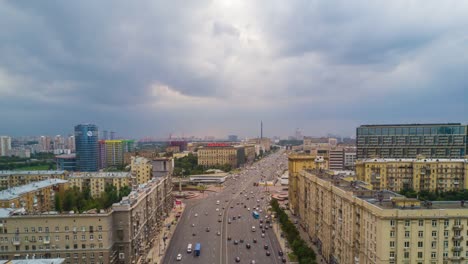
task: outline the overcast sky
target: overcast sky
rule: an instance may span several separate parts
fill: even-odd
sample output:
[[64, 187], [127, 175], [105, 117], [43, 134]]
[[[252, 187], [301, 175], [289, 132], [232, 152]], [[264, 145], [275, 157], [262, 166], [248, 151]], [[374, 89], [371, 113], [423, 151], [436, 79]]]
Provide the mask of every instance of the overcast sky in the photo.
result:
[[229, 134], [252, 137], [259, 135], [259, 122], [263, 119], [265, 136], [291, 136], [296, 128], [302, 128], [306, 135], [324, 135], [329, 132], [353, 137], [357, 125], [371, 123], [467, 122], [468, 80], [468, 1], [434, 0], [408, 1], [267, 0], [125, 1], [12, 1], [0, 1], [0, 134], [12, 135], [65, 134], [72, 131], [75, 124], [86, 122], [130, 137], [181, 135], [204, 135], [223, 136]]

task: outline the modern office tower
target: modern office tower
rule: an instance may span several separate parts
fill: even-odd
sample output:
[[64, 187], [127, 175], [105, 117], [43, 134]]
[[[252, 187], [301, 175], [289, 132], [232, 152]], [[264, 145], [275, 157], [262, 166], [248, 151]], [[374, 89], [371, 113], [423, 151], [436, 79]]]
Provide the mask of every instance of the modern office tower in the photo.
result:
[[123, 166], [124, 162], [124, 141], [122, 140], [107, 140], [105, 141], [106, 151], [106, 161], [107, 167], [116, 167]]
[[101, 139], [105, 140], [108, 140], [109, 138], [109, 134], [107, 130], [104, 130], [103, 133], [103, 138]]
[[99, 140], [98, 143], [98, 169], [103, 169], [107, 167], [107, 156], [106, 141], [104, 140]]
[[42, 152], [48, 152], [52, 150], [51, 145], [51, 138], [48, 136], [41, 136], [39, 140], [39, 142], [40, 148]]
[[297, 193], [297, 199], [289, 200], [290, 204], [299, 220], [299, 224], [316, 246], [318, 250], [327, 263], [355, 264], [360, 263], [384, 263], [389, 264], [404, 263], [413, 264], [465, 263], [466, 253], [466, 231], [465, 227], [468, 220], [468, 207], [459, 201], [448, 201], [426, 202], [396, 194], [390, 191], [381, 191], [371, 190], [367, 184], [363, 182], [349, 180], [338, 175], [330, 175], [322, 171], [301, 169], [297, 176], [297, 182], [294, 187], [289, 180], [289, 189]]
[[0, 156], [7, 156], [9, 151], [12, 149], [11, 144], [11, 137], [7, 136], [0, 136]]
[[75, 127], [75, 141], [76, 151], [77, 171], [98, 171], [98, 127], [93, 124], [81, 124], [76, 126]]
[[416, 159], [365, 159], [356, 161], [356, 175], [357, 179], [371, 184], [374, 190], [383, 190], [400, 191], [404, 189], [412, 189], [416, 191], [428, 191], [435, 192], [460, 191], [468, 189], [468, 159], [433, 159], [420, 158]]
[[75, 143], [75, 137], [73, 136], [69, 136], [67, 139], [67, 147], [73, 154], [76, 150]]
[[357, 128], [357, 159], [370, 158], [415, 158], [419, 155], [429, 158], [464, 158], [467, 153], [467, 135], [468, 131], [467, 126], [459, 123], [449, 123], [445, 124], [408, 124], [386, 125], [363, 125]]

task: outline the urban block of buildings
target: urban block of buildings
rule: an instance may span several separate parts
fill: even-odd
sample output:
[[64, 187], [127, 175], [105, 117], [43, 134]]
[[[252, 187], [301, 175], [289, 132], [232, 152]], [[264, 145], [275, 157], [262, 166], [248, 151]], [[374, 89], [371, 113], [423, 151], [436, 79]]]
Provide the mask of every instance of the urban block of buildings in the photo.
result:
[[448, 123], [444, 124], [406, 124], [384, 125], [363, 125], [357, 128], [357, 159], [374, 158], [416, 158], [419, 154], [429, 158], [464, 158], [467, 153], [468, 142], [467, 139], [468, 132], [467, 125], [462, 125], [459, 123]]
[[245, 163], [245, 152], [244, 147], [240, 146], [234, 146], [224, 143], [212, 143], [198, 149], [198, 164], [207, 167], [221, 165], [229, 165], [233, 168], [236, 168]]
[[385, 190], [400, 191], [404, 189], [412, 189], [416, 191], [429, 191], [434, 192], [459, 191], [468, 189], [468, 159], [440, 159], [420, 157], [416, 159], [365, 159], [356, 161], [356, 176], [358, 180], [364, 181], [372, 184], [374, 190]]
[[431, 264], [442, 263], [465, 263], [468, 256], [466, 245], [468, 218], [468, 207], [459, 201], [455, 202], [442, 201], [436, 202], [424, 202], [399, 195], [390, 191], [382, 191], [372, 190], [367, 183], [329, 174], [323, 170], [302, 168], [305, 161], [293, 157], [289, 159], [290, 173], [289, 180], [290, 202], [290, 209], [300, 218], [300, 225], [307, 233], [309, 237], [317, 246], [319, 252], [328, 263], [389, 263], [420, 264], [427, 263]]
[[67, 190], [69, 186], [67, 180], [57, 179], [49, 179], [43, 180], [29, 183], [29, 184], [12, 187], [6, 190], [0, 191], [0, 208], [22, 208], [28, 212], [41, 212], [54, 210], [55, 204], [55, 193], [61, 193]]
[[51, 179], [60, 179], [64, 180], [68, 179], [68, 171], [58, 170], [56, 171], [0, 171], [0, 189], [9, 189], [9, 188], [28, 184], [33, 182], [46, 180]]

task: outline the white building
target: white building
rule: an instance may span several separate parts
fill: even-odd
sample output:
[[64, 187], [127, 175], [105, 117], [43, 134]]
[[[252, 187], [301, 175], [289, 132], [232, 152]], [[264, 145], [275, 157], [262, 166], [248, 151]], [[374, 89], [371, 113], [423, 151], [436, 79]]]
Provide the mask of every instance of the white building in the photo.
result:
[[6, 156], [8, 155], [10, 150], [11, 150], [11, 137], [7, 136], [0, 136], [0, 156]]

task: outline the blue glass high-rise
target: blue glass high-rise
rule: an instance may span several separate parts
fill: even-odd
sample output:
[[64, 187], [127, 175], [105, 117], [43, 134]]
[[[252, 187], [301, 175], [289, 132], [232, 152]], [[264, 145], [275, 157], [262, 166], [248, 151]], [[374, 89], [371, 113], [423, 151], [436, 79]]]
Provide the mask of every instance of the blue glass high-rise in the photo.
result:
[[74, 131], [75, 131], [76, 163], [76, 171], [86, 171], [90, 172], [94, 171], [98, 171], [98, 127], [93, 124], [80, 124], [76, 125]]

